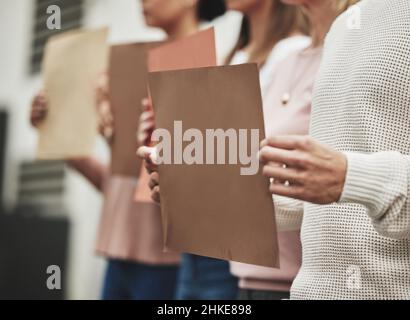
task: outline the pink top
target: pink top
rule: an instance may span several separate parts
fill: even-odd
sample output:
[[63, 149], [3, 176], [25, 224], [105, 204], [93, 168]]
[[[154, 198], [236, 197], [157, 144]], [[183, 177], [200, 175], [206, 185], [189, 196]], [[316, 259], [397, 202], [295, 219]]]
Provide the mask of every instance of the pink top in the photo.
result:
[[[295, 134], [302, 135], [308, 134], [309, 128], [312, 95], [314, 82], [320, 63], [322, 55], [322, 47], [305, 49], [292, 54], [274, 67], [273, 77], [264, 101], [264, 112], [266, 136]], [[238, 263], [231, 263], [231, 270], [233, 274], [240, 278], [239, 287], [246, 289], [277, 291], [289, 291], [292, 283], [301, 265], [301, 256], [300, 231], [295, 232], [278, 232], [281, 269], [274, 269]], [[282, 100], [286, 96], [290, 97], [288, 104], [283, 106]]]
[[172, 253], [164, 253], [160, 211], [158, 205], [151, 203], [135, 203], [134, 196], [137, 185], [137, 179], [131, 177], [111, 176], [106, 179], [104, 190], [105, 199], [98, 233], [96, 249], [97, 253], [112, 259], [128, 260], [147, 264], [160, 265], [172, 265], [179, 263], [179, 255]]

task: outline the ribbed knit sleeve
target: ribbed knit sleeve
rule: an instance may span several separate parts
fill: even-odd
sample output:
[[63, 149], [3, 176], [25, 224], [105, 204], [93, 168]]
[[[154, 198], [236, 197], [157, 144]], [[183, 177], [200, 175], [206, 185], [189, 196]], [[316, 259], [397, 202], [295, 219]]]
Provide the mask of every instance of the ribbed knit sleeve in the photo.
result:
[[293, 199], [275, 195], [273, 198], [274, 202], [276, 221], [277, 227], [279, 231], [295, 231], [300, 229], [302, 224], [303, 216], [303, 209], [304, 203], [301, 201]]
[[340, 200], [341, 203], [358, 203], [363, 205], [367, 208], [367, 212], [370, 217], [377, 232], [384, 236], [395, 239], [405, 239], [410, 238], [410, 200], [409, 196], [410, 190], [410, 157], [401, 154], [397, 152], [382, 152], [374, 154], [346, 153], [348, 160], [348, 170], [345, 184], [342, 196]]

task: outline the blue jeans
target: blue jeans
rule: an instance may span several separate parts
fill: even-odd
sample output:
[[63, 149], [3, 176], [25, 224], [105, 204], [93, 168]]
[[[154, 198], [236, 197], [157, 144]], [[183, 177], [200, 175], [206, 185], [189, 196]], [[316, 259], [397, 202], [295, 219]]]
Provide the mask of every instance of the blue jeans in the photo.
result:
[[141, 264], [127, 261], [115, 260], [109, 260], [105, 278], [104, 286], [102, 296], [102, 300], [171, 300], [175, 298], [175, 293], [178, 270], [178, 266], [154, 266]]
[[177, 294], [176, 298], [179, 300], [235, 300], [238, 295], [238, 279], [232, 275], [231, 275], [228, 262], [220, 260], [204, 257], [188, 254], [184, 254], [182, 257], [177, 287]]

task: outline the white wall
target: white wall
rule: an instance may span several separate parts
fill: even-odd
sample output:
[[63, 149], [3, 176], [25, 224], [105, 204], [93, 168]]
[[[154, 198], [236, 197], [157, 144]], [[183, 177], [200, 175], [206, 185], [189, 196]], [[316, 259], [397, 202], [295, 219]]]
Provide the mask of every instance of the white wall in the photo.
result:
[[[32, 21], [34, 1], [22, 0], [0, 0], [0, 106], [4, 106], [9, 110], [11, 117], [6, 164], [5, 200], [9, 207], [15, 206], [18, 176], [18, 166], [21, 161], [34, 159], [36, 143], [36, 134], [30, 127], [28, 123], [29, 104], [32, 97], [41, 85], [41, 80], [39, 76], [30, 76], [28, 71]], [[94, 256], [93, 250], [101, 203], [101, 197], [78, 174], [72, 173], [69, 178], [69, 190], [67, 194], [67, 199], [72, 225], [68, 276], [69, 294], [69, 299], [97, 299], [100, 293], [101, 281], [104, 269], [104, 260]], [[164, 37], [161, 31], [145, 28], [138, 0], [87, 0], [87, 6], [85, 22], [87, 27], [110, 26], [110, 39], [112, 43], [160, 39]], [[218, 55], [221, 62], [236, 40], [240, 16], [233, 12], [216, 21]], [[107, 151], [101, 141], [95, 153], [103, 159], [107, 159]]]

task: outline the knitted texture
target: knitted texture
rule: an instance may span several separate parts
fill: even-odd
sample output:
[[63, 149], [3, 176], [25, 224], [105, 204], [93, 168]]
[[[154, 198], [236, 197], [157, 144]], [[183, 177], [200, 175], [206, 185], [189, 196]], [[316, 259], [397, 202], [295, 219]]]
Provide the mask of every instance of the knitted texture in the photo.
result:
[[[410, 299], [410, 0], [364, 0], [358, 4], [361, 16], [361, 25], [359, 29], [349, 28], [349, 20], [354, 12], [350, 11], [338, 17], [326, 39], [323, 59], [316, 83], [312, 109], [311, 136], [337, 150], [345, 152], [348, 158], [348, 173], [340, 203], [324, 206], [305, 204], [301, 232], [303, 251], [303, 262], [302, 267], [292, 286], [291, 299]], [[295, 218], [289, 224], [295, 224]], [[287, 215], [295, 213], [290, 210]]]

